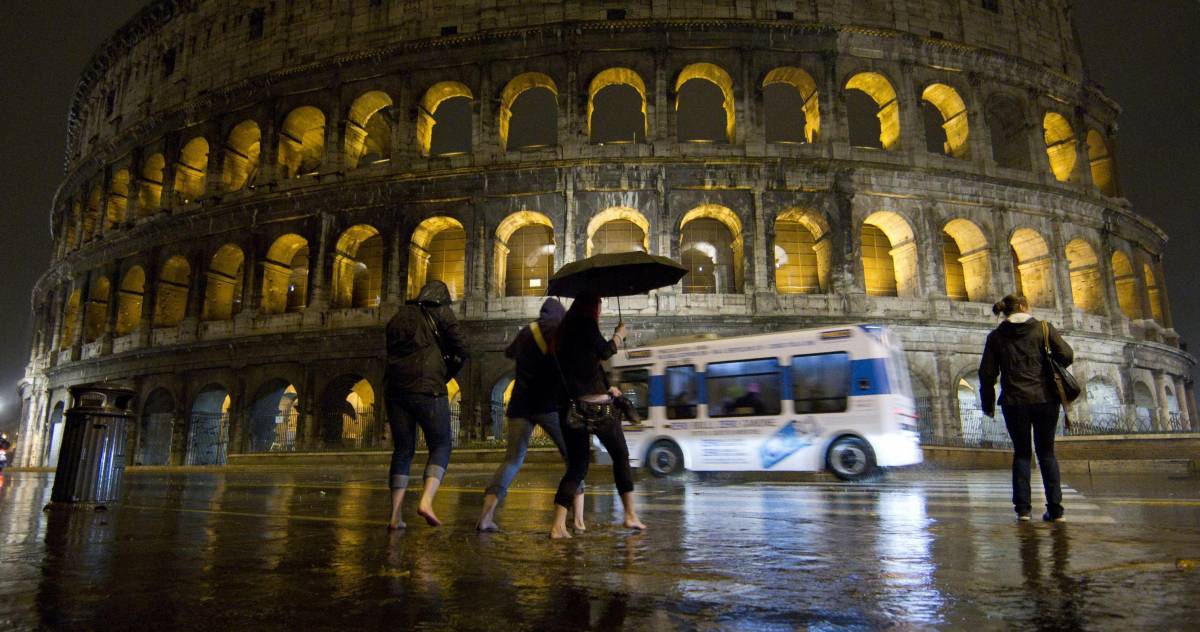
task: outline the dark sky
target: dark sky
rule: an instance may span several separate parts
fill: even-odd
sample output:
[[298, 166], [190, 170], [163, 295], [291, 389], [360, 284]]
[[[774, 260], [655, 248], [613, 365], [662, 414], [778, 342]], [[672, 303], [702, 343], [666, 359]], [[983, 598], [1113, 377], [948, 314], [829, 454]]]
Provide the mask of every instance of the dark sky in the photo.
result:
[[[0, 427], [16, 421], [15, 388], [28, 357], [31, 287], [49, 263], [48, 208], [62, 174], [66, 111], [79, 73], [96, 47], [145, 3], [140, 0], [65, 1], [4, 0], [0, 5], [0, 189], [0, 277], [5, 283], [0, 299]], [[1191, 218], [1200, 208], [1200, 107], [1196, 107], [1200, 91], [1200, 3], [1195, 0], [1153, 0], [1135, 3], [1124, 0], [1079, 0], [1076, 19], [1091, 75], [1124, 108], [1118, 138], [1118, 165], [1125, 194], [1136, 210], [1154, 221], [1172, 236], [1166, 261], [1168, 291], [1177, 328], [1186, 340], [1199, 339], [1200, 295], [1186, 283], [1195, 265], [1190, 259], [1191, 249], [1200, 244], [1200, 224]]]

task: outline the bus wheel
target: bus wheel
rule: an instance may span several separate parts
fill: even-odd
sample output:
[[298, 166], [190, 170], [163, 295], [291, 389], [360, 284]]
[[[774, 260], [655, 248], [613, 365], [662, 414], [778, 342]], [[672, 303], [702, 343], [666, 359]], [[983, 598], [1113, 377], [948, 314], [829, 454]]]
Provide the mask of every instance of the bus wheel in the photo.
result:
[[665, 477], [680, 473], [683, 469], [683, 456], [681, 450], [674, 442], [667, 440], [661, 440], [654, 443], [648, 450], [645, 463], [653, 475], [660, 477]]
[[869, 444], [861, 438], [852, 436], [843, 436], [835, 440], [828, 449], [826, 460], [826, 468], [841, 480], [852, 481], [861, 480], [873, 474], [876, 468], [875, 457]]

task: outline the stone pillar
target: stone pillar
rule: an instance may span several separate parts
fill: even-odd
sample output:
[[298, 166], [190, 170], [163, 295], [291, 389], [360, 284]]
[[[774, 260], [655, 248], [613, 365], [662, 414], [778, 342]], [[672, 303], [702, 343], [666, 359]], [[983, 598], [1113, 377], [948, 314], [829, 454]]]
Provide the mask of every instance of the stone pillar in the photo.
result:
[[1026, 92], [1025, 108], [1027, 132], [1025, 137], [1029, 139], [1030, 163], [1031, 172], [1040, 176], [1043, 182], [1054, 183], [1056, 179], [1050, 167], [1045, 138], [1043, 115], [1039, 102], [1041, 95], [1037, 90], [1031, 88]]
[[840, 180], [846, 176], [838, 176], [833, 192], [830, 216], [832, 220], [831, 233], [833, 233], [830, 282], [830, 293], [845, 295], [866, 293], [862, 275], [855, 272], [862, 267], [858, 255], [860, 237], [856, 228], [853, 211], [853, 201], [854, 193], [852, 184]]
[[310, 260], [310, 288], [307, 308], [316, 311], [323, 311], [329, 306], [329, 269], [331, 264], [330, 247], [330, 241], [333, 237], [332, 233], [334, 220], [332, 215], [323, 212], [319, 215], [320, 225], [319, 231], [317, 255], [315, 260]]
[[241, 319], [249, 319], [258, 313], [261, 299], [261, 292], [263, 276], [261, 263], [259, 259], [260, 247], [257, 239], [251, 238], [244, 246], [242, 302], [241, 310], [237, 316]]
[[1188, 390], [1183, 376], [1173, 376], [1174, 389], [1179, 407], [1180, 422], [1179, 427], [1186, 430], [1191, 428], [1194, 412], [1190, 407], [1190, 403], [1187, 394]]
[[1060, 217], [1055, 217], [1052, 221], [1049, 238], [1049, 258], [1047, 265], [1051, 267], [1051, 272], [1056, 287], [1054, 293], [1057, 308], [1064, 323], [1073, 321], [1074, 305], [1070, 276], [1065, 253], [1065, 245], [1062, 234], [1062, 221]]
[[669, 63], [671, 59], [670, 54], [667, 48], [661, 46], [654, 49], [654, 75], [652, 79], [652, 85], [647, 88], [653, 93], [654, 106], [654, 121], [651, 132], [654, 137], [646, 139], [655, 147], [653, 153], [657, 155], [668, 155], [673, 151], [677, 141], [673, 103], [670, 98], [671, 80]]
[[986, 119], [986, 94], [982, 86], [982, 80], [977, 73], [971, 72], [966, 76], [969, 88], [968, 94], [963, 96], [966, 100], [969, 130], [968, 145], [970, 149], [970, 159], [980, 173], [991, 172], [996, 165], [994, 159], [990, 135], [990, 128]]
[[562, 241], [557, 262], [560, 267], [576, 260], [579, 256], [576, 247], [579, 242], [586, 243], [587, 235], [577, 235], [578, 210], [574, 195], [574, 170], [565, 170], [563, 176], [564, 180], [565, 230], [566, 238]]
[[111, 354], [113, 350], [113, 340], [116, 334], [116, 324], [119, 310], [121, 281], [119, 267], [117, 262], [112, 262], [108, 267], [109, 278], [111, 279], [105, 326], [104, 330], [100, 338], [101, 342], [101, 354], [106, 355]]
[[1166, 391], [1166, 384], [1167, 380], [1162, 371], [1154, 371], [1153, 376], [1156, 394], [1157, 412], [1157, 421], [1155, 425], [1155, 430], [1168, 430], [1170, 427], [1169, 408]]
[[141, 338], [139, 346], [150, 346], [153, 338], [153, 323], [159, 288], [158, 276], [160, 264], [157, 249], [151, 255], [145, 267], [145, 282], [138, 334]]
[[344, 124], [347, 114], [342, 102], [341, 85], [340, 76], [335, 76], [331, 82], [330, 90], [333, 94], [329, 108], [324, 109], [325, 120], [324, 135], [325, 135], [322, 160], [318, 168], [321, 175], [344, 172], [346, 168], [345, 154], [342, 133], [348, 126]]
[[771, 281], [769, 272], [772, 268], [771, 261], [767, 254], [771, 252], [771, 246], [768, 242], [766, 234], [767, 219], [763, 199], [763, 182], [767, 179], [760, 174], [758, 180], [759, 184], [753, 189], [752, 195], [754, 224], [753, 225], [753, 264], [752, 287], [747, 288], [748, 292], [752, 290], [757, 293], [764, 294], [769, 292], [771, 288]]
[[924, 287], [923, 296], [943, 298], [947, 298], [947, 285], [942, 250], [942, 230], [939, 224], [936, 202], [932, 200], [924, 200], [920, 207], [920, 216], [914, 219], [917, 240], [922, 261], [918, 261], [918, 271]]
[[848, 117], [838, 75], [839, 71], [837, 63], [838, 55], [832, 51], [828, 51], [823, 54], [823, 83], [817, 98], [824, 100], [820, 105], [822, 113], [820, 135], [824, 141], [826, 155], [833, 155], [834, 147], [845, 148], [849, 146]]
[[1092, 178], [1090, 163], [1089, 147], [1087, 142], [1088, 126], [1084, 116], [1085, 110], [1079, 106], [1071, 118], [1071, 122], [1076, 140], [1076, 165], [1070, 181], [1099, 192]]
[[383, 312], [389, 312], [404, 301], [402, 275], [402, 251], [401, 228], [397, 225], [393, 225], [388, 232], [384, 232], [381, 236], [385, 241], [383, 279], [383, 296], [381, 302], [381, 307], [386, 307]]

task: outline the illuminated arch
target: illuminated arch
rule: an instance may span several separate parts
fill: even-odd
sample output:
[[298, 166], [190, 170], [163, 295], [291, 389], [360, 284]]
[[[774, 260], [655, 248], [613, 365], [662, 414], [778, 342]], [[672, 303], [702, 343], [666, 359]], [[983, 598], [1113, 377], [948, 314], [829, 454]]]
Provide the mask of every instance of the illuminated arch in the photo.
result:
[[131, 179], [130, 172], [126, 169], [120, 169], [114, 173], [110, 181], [105, 217], [105, 231], [117, 228], [126, 220], [126, 211], [129, 198], [129, 187]]
[[828, 222], [823, 215], [810, 209], [800, 208], [790, 208], [780, 213], [776, 218], [774, 252], [776, 287], [780, 293], [805, 293], [828, 292], [832, 249]]
[[721, 90], [723, 97], [722, 105], [726, 118], [725, 131], [726, 142], [731, 143], [735, 142], [735, 104], [733, 92], [733, 83], [729, 74], [721, 67], [711, 63], [694, 63], [683, 68], [676, 79], [674, 90], [676, 95], [675, 102], [675, 111], [679, 111], [681, 106], [680, 91], [687, 82], [696, 79], [707, 81], [715, 85]]
[[60, 348], [65, 349], [71, 347], [74, 343], [76, 329], [75, 328], [79, 313], [81, 298], [81, 290], [77, 288], [72, 291], [67, 300], [63, 316], [63, 321], [61, 329]]
[[1076, 307], [1088, 313], [1097, 314], [1105, 314], [1104, 305], [1105, 301], [1100, 274], [1098, 257], [1092, 246], [1085, 240], [1078, 238], [1072, 240], [1066, 245], [1065, 252], [1068, 262], [1072, 295], [1073, 301]]
[[358, 167], [365, 157], [373, 162], [390, 159], [392, 151], [391, 134], [391, 125], [386, 109], [393, 105], [392, 97], [381, 91], [370, 91], [359, 96], [352, 104], [346, 121], [344, 147], [346, 168], [351, 169]]
[[102, 204], [102, 191], [100, 185], [96, 184], [92, 189], [88, 197], [88, 203], [84, 213], [82, 229], [84, 241], [89, 241], [98, 236], [101, 228]]
[[1143, 272], [1147, 295], [1147, 299], [1152, 317], [1154, 321], [1161, 325], [1165, 325], [1163, 307], [1161, 297], [1161, 293], [1158, 282], [1158, 278], [1152, 267], [1148, 263], [1143, 265]]
[[319, 418], [317, 422], [323, 444], [327, 447], [358, 448], [366, 446], [370, 434], [377, 430], [375, 420], [376, 398], [374, 389], [368, 380], [356, 374], [347, 374], [336, 377], [325, 389], [320, 400]]
[[1047, 154], [1052, 172], [1057, 180], [1063, 182], [1069, 181], [1074, 170], [1077, 158], [1076, 140], [1073, 129], [1066, 118], [1055, 112], [1047, 112], [1043, 118], [1044, 136]]
[[[536, 72], [527, 72], [517, 76], [508, 82], [502, 91], [499, 118], [499, 133], [501, 145], [501, 149], [507, 151], [508, 145], [510, 125], [513, 114], [512, 108], [518, 97], [530, 89], [545, 89], [552, 93], [557, 101], [558, 91], [553, 80], [545, 74]], [[553, 125], [558, 125], [556, 120]]]
[[278, 314], [303, 310], [307, 303], [307, 298], [309, 263], [309, 245], [306, 239], [296, 234], [286, 234], [276, 239], [268, 251], [264, 262], [263, 287], [260, 311], [264, 314]]
[[98, 276], [91, 283], [85, 318], [84, 341], [88, 343], [94, 342], [104, 334], [107, 328], [111, 283], [106, 276]]
[[280, 170], [280, 177], [286, 179], [316, 173], [321, 165], [324, 152], [326, 118], [322, 111], [312, 106], [302, 106], [290, 111], [280, 128], [277, 160]]
[[1102, 135], [1096, 129], [1088, 129], [1087, 140], [1090, 168], [1093, 184], [1105, 196], [1113, 197], [1117, 196], [1119, 191], [1116, 178], [1114, 165], [1108, 144]]
[[134, 266], [127, 270], [122, 278], [118, 294], [118, 307], [115, 331], [115, 336], [124, 336], [135, 332], [141, 323], [145, 289], [145, 272], [141, 266]]
[[555, 246], [552, 221], [541, 213], [525, 210], [511, 214], [498, 225], [496, 233], [494, 264], [495, 290], [505, 296], [544, 296], [554, 266], [554, 252]]
[[231, 130], [226, 140], [222, 169], [222, 186], [224, 191], [237, 191], [255, 183], [259, 167], [261, 151], [261, 133], [258, 123], [252, 119], [240, 123]]
[[986, 107], [986, 119], [990, 134], [993, 160], [999, 167], [1029, 170], [1030, 164], [1029, 134], [1026, 125], [1024, 107], [1014, 98], [999, 93], [989, 98]]
[[1135, 273], [1128, 256], [1123, 251], [1115, 251], [1111, 258], [1112, 269], [1119, 306], [1122, 312], [1128, 319], [1135, 320], [1142, 318], [1141, 309], [1141, 303], [1138, 298], [1137, 281]]
[[[617, 252], [639, 251], [649, 252], [649, 223], [645, 216], [635, 209], [628, 207], [609, 207], [592, 217], [586, 228], [587, 239], [586, 248], [586, 255]], [[602, 231], [605, 226], [615, 222], [622, 222], [620, 234], [609, 235]]]
[[862, 239], [862, 259], [864, 271], [864, 285], [867, 295], [911, 297], [917, 294], [918, 261], [916, 243], [913, 229], [906, 219], [898, 213], [890, 211], [878, 211], [864, 218], [861, 231]]
[[644, 138], [649, 135], [648, 128], [647, 100], [645, 84], [636, 71], [623, 67], [614, 67], [602, 71], [595, 76], [589, 84], [587, 108], [587, 126], [589, 138], [595, 143], [595, 134], [592, 125], [596, 95], [606, 88], [616, 86], [627, 86], [636, 91], [640, 98], [640, 110], [642, 118], [642, 133]]
[[935, 83], [926, 87], [922, 94], [922, 99], [933, 105], [941, 115], [943, 121], [942, 126], [946, 136], [944, 148], [944, 153], [955, 158], [965, 158], [968, 154], [968, 147], [969, 125], [966, 105], [957, 90], [945, 84]]
[[190, 266], [183, 256], [177, 255], [168, 259], [161, 268], [156, 289], [156, 300], [153, 321], [153, 327], [172, 327], [178, 325], [185, 316], [188, 297], [190, 278]]
[[880, 142], [883, 149], [888, 150], [896, 149], [899, 145], [900, 139], [900, 119], [898, 99], [894, 88], [887, 78], [881, 74], [873, 72], [863, 72], [850, 77], [845, 86], [845, 90], [858, 90], [868, 95], [876, 104], [878, 108], [876, 115], [880, 123]]
[[408, 270], [408, 298], [415, 298], [426, 281], [439, 280], [446, 284], [453, 298], [461, 298], [465, 281], [465, 246], [466, 234], [462, 224], [456, 219], [446, 216], [435, 216], [422, 221], [413, 232], [410, 243], [410, 256]]
[[784, 84], [792, 87], [800, 94], [805, 123], [804, 135], [807, 142], [812, 143], [816, 141], [820, 130], [820, 112], [817, 86], [811, 76], [804, 69], [797, 67], [779, 67], [768, 72], [762, 83], [763, 90], [772, 85]]
[[422, 156], [430, 156], [433, 147], [434, 133], [437, 123], [436, 114], [438, 109], [444, 101], [455, 98], [475, 99], [468, 86], [454, 81], [444, 81], [435, 84], [426, 91], [420, 103], [416, 125], [416, 140]]
[[1122, 402], [1118, 388], [1102, 377], [1094, 377], [1086, 384], [1086, 400], [1090, 427], [1094, 429], [1115, 431], [1123, 428]]
[[174, 191], [184, 203], [197, 199], [204, 194], [209, 156], [209, 145], [206, 139], [202, 137], [197, 137], [190, 140], [182, 149], [176, 165]]
[[1013, 257], [1017, 293], [1025, 295], [1032, 307], [1054, 307], [1054, 298], [1053, 261], [1045, 240], [1038, 232], [1029, 228], [1021, 228], [1014, 231], [1010, 239], [1011, 250]]
[[680, 245], [681, 261], [688, 271], [683, 280], [683, 293], [737, 293], [742, 291], [743, 277], [743, 255], [742, 224], [736, 214], [726, 207], [714, 204], [704, 204], [687, 212], [680, 220]]
[[244, 254], [241, 248], [231, 243], [220, 247], [211, 259], [206, 274], [205, 299], [200, 318], [205, 321], [228, 320], [241, 311], [245, 275], [244, 264]]
[[948, 222], [943, 229], [943, 261], [946, 273], [947, 294], [951, 299], [979, 302], [986, 302], [989, 295], [991, 250], [986, 237], [981, 229], [972, 221], [960, 218], [955, 218]]
[[369, 225], [359, 224], [345, 230], [337, 242], [333, 265], [332, 302], [335, 308], [360, 308], [377, 307], [380, 303], [382, 287], [383, 241], [379, 231]]
[[161, 206], [161, 194], [164, 181], [165, 159], [161, 153], [156, 153], [144, 159], [138, 193], [138, 209], [140, 217], [148, 217]]
[[299, 393], [295, 386], [286, 379], [275, 378], [268, 381], [257, 389], [246, 425], [248, 443], [247, 452], [255, 453], [279, 451], [289, 451], [294, 449], [298, 427], [299, 411]]

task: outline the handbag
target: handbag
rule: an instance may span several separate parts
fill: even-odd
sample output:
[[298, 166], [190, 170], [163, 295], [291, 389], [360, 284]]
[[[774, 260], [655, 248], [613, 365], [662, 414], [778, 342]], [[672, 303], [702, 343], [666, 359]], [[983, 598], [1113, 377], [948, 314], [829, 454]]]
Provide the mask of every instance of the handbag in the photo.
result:
[[613, 417], [613, 405], [609, 403], [594, 403], [571, 399], [568, 406], [565, 424], [575, 431], [585, 431], [594, 433], [599, 429], [605, 426]]
[[463, 359], [455, 355], [447, 354], [444, 349], [441, 336], [436, 322], [430, 313], [426, 309], [424, 305], [420, 305], [420, 309], [427, 324], [430, 328], [432, 336], [437, 346], [442, 359], [445, 371], [446, 380], [448, 381], [456, 377], [464, 364]]
[[1058, 363], [1051, 354], [1049, 340], [1049, 327], [1047, 321], [1042, 321], [1043, 343], [1042, 350], [1049, 368], [1050, 378], [1053, 382], [1056, 392], [1063, 407], [1065, 425], [1069, 430], [1070, 422], [1067, 406], [1078, 398], [1082, 392], [1077, 380], [1069, 370]]

